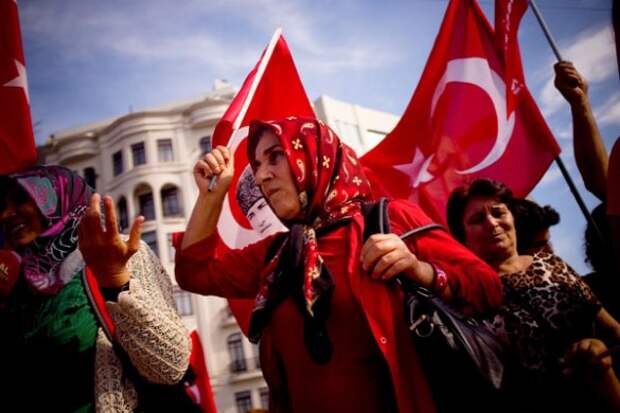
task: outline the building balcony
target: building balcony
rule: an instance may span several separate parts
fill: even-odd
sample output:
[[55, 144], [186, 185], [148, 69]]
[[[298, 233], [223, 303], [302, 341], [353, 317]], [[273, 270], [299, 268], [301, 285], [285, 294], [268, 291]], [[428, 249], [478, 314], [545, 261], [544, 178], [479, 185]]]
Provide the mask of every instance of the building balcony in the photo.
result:
[[249, 358], [234, 360], [229, 364], [229, 370], [231, 374], [230, 379], [231, 382], [237, 382], [250, 380], [262, 377], [262, 370], [261, 372], [259, 356]]
[[235, 318], [229, 305], [227, 305], [220, 313], [220, 325], [222, 328], [229, 327], [238, 326], [237, 322]]
[[68, 139], [57, 145], [56, 150], [57, 160], [59, 164], [67, 164], [89, 158], [93, 158], [99, 155], [100, 151], [95, 140], [91, 138], [85, 139]]
[[230, 102], [226, 99], [219, 102], [209, 99], [192, 108], [189, 114], [188, 119], [191, 128], [196, 128], [214, 126], [226, 111]]

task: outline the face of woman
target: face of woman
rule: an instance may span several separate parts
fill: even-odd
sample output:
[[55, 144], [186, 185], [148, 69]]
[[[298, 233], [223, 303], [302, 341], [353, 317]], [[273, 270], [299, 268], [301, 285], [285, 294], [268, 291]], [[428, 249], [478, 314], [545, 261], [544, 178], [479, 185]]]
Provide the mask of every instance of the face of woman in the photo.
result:
[[298, 217], [301, 211], [301, 207], [293, 176], [283, 148], [275, 134], [270, 131], [265, 131], [259, 139], [255, 152], [255, 158], [253, 162], [253, 167], [255, 171], [255, 180], [277, 216], [281, 219], [288, 220]]
[[465, 245], [484, 260], [491, 263], [498, 263], [517, 254], [516, 244], [516, 233], [513, 215], [505, 204], [490, 198], [472, 198], [464, 210], [463, 219], [465, 234]]
[[44, 218], [36, 204], [21, 188], [16, 187], [11, 189], [3, 196], [0, 205], [0, 224], [3, 232], [9, 245], [16, 249], [24, 248], [38, 238], [45, 228]]

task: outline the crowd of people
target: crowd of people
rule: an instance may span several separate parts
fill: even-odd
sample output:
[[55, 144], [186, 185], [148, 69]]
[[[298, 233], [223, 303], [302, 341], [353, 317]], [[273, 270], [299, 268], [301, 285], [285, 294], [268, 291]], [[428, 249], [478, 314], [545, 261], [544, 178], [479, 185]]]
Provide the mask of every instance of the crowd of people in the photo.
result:
[[[237, 199], [262, 239], [241, 249], [218, 249], [217, 222], [235, 173], [234, 158], [227, 147], [219, 146], [196, 162], [193, 173], [199, 194], [176, 256], [175, 278], [181, 288], [198, 294], [254, 300], [247, 338], [259, 344], [261, 367], [270, 392], [269, 412], [403, 412], [426, 413], [464, 410], [462, 399], [438, 400], [438, 395], [452, 392], [430, 377], [433, 360], [421, 360], [419, 322], [439, 323], [434, 319], [409, 320], [404, 310], [408, 282], [438, 299], [495, 337], [501, 345], [501, 385], [490, 390], [468, 381], [458, 385], [479, 402], [479, 411], [525, 412], [620, 411], [620, 383], [616, 374], [620, 336], [620, 289], [620, 142], [607, 154], [589, 102], [587, 82], [569, 61], [556, 64], [556, 86], [572, 108], [575, 159], [587, 189], [601, 201], [585, 234], [586, 256], [594, 271], [583, 278], [554, 252], [549, 229], [561, 220], [554, 208], [516, 197], [504, 183], [481, 177], [453, 191], [446, 208], [447, 229], [435, 228], [404, 239], [411, 230], [435, 224], [417, 204], [396, 198], [387, 203], [387, 232], [369, 233], [364, 206], [377, 200], [355, 153], [322, 121], [294, 116], [272, 121], [255, 120], [250, 123], [247, 148], [248, 167], [243, 173]], [[20, 411], [98, 412], [148, 412], [140, 380], [167, 387], [180, 382], [187, 372], [191, 347], [187, 331], [175, 309], [170, 277], [140, 237], [143, 217], [136, 218], [127, 235], [120, 234], [112, 198], [94, 193], [79, 175], [60, 166], [36, 166], [0, 178], [0, 254], [5, 258], [0, 289], [1, 383], [4, 406], [20, 406]], [[114, 328], [112, 335], [102, 324], [86, 279], [92, 274]], [[271, 227], [264, 213], [268, 208], [285, 227]]]

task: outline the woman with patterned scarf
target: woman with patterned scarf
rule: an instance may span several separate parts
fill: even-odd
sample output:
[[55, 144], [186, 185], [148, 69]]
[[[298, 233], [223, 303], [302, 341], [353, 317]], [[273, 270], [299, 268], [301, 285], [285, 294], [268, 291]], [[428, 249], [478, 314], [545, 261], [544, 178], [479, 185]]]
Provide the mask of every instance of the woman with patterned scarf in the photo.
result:
[[[275, 234], [242, 249], [225, 252], [215, 249], [217, 220], [233, 173], [233, 163], [229, 151], [221, 146], [197, 162], [193, 172], [199, 188], [199, 196], [176, 258], [176, 277], [182, 288], [198, 293], [234, 298], [256, 298], [248, 332], [251, 341], [260, 343], [261, 366], [270, 390], [270, 412], [435, 412], [435, 407], [404, 319], [402, 294], [398, 286], [387, 281], [401, 273], [436, 291], [447, 300], [460, 300], [474, 311], [483, 312], [500, 305], [501, 287], [496, 273], [442, 231], [432, 231], [406, 244], [396, 235], [431, 221], [415, 204], [401, 200], [390, 201], [388, 209], [391, 229], [395, 234], [374, 234], [364, 243], [364, 221], [360, 206], [371, 199], [371, 187], [354, 152], [320, 121], [290, 117], [283, 120], [268, 122], [252, 121], [248, 138], [248, 156], [258, 185], [273, 211], [288, 228], [288, 232]], [[212, 175], [219, 176], [212, 193], [206, 188]]]
[[134, 385], [127, 377], [111, 343], [102, 332], [86, 294], [82, 279], [85, 263], [91, 268], [106, 300], [105, 304], [116, 328], [115, 339], [128, 355], [130, 361], [145, 379], [154, 383], [171, 384], [180, 381], [187, 368], [189, 353], [188, 335], [174, 308], [170, 280], [156, 257], [140, 239], [141, 218], [135, 221], [128, 241], [119, 236], [111, 197], [104, 197], [104, 206], [107, 219], [104, 228], [100, 215], [99, 194], [93, 195], [83, 179], [68, 169], [56, 166], [39, 166], [0, 178], [0, 232], [4, 250], [19, 254], [22, 261], [15, 278], [4, 278], [0, 298], [0, 355], [2, 362], [0, 385], [4, 406], [23, 411], [84, 412], [131, 412], [136, 409], [138, 400]]

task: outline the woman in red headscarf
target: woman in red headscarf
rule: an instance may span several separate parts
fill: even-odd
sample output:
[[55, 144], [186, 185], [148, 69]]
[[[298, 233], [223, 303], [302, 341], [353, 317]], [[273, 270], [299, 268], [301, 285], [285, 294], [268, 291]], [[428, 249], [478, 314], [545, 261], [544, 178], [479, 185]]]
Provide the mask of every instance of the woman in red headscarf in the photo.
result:
[[[197, 162], [193, 172], [199, 188], [199, 196], [182, 243], [182, 250], [176, 255], [176, 276], [180, 286], [188, 291], [231, 298], [256, 298], [248, 332], [251, 341], [260, 343], [261, 366], [270, 390], [270, 412], [435, 412], [434, 404], [404, 319], [402, 295], [397, 284], [384, 282], [400, 273], [435, 291], [446, 300], [457, 299], [476, 312], [485, 312], [501, 303], [501, 284], [495, 272], [442, 231], [431, 231], [406, 244], [397, 235], [432, 221], [415, 205], [403, 200], [390, 201], [388, 211], [392, 234], [374, 234], [364, 243], [364, 221], [360, 206], [371, 198], [370, 185], [355, 154], [321, 121], [291, 117], [279, 121], [251, 123], [248, 141], [248, 155], [257, 183], [272, 209], [289, 230], [266, 238], [245, 248], [224, 253], [215, 250], [216, 226], [222, 204], [233, 174], [232, 156], [225, 147], [219, 147]], [[218, 184], [211, 193], [207, 190], [209, 178], [218, 175]]]

